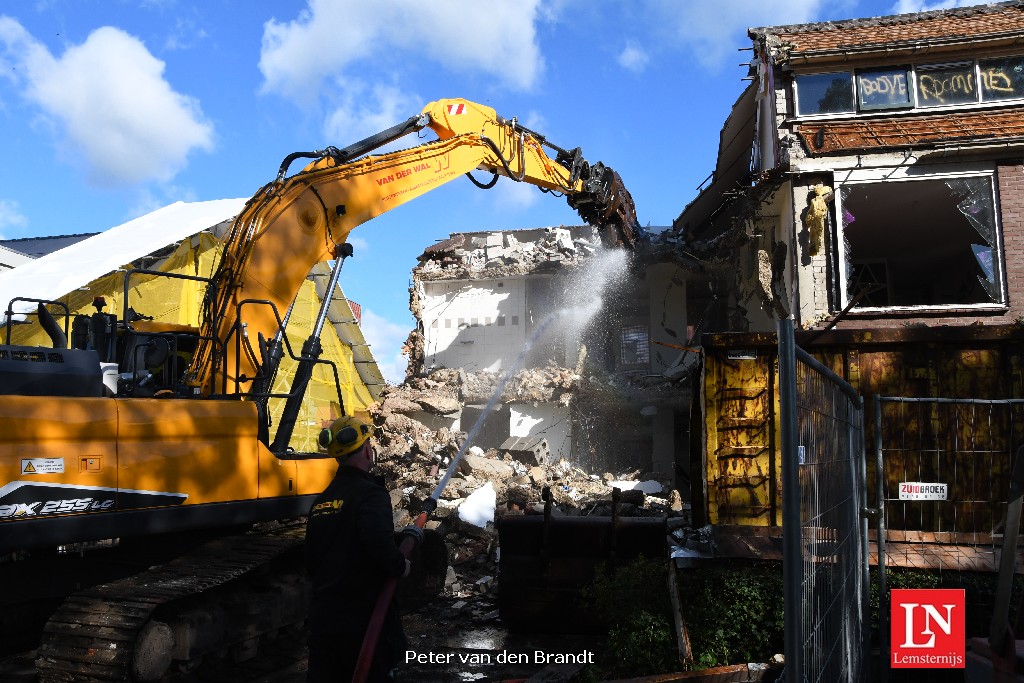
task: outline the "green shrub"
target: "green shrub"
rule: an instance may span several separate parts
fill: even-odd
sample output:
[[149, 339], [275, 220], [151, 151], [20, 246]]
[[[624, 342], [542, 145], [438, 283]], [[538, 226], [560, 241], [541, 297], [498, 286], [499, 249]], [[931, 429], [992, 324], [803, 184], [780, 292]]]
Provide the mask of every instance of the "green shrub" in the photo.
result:
[[624, 623], [608, 632], [607, 651], [614, 656], [614, 666], [609, 668], [617, 675], [646, 675], [670, 672], [678, 669], [678, 661], [675, 649], [676, 640], [672, 623], [661, 615], [654, 615], [642, 610], [629, 616]]
[[641, 557], [613, 571], [606, 567], [599, 569], [592, 585], [584, 591], [584, 599], [591, 604], [596, 613], [609, 628], [606, 645], [594, 666], [589, 666], [575, 680], [586, 682], [603, 680], [610, 677], [641, 676], [675, 671], [679, 668], [673, 618], [667, 587], [667, 565], [665, 560], [651, 560]]
[[779, 563], [750, 563], [730, 562], [679, 572], [679, 593], [694, 658], [692, 668], [697, 669], [749, 662], [766, 661], [774, 654], [782, 652], [784, 627], [782, 570]]

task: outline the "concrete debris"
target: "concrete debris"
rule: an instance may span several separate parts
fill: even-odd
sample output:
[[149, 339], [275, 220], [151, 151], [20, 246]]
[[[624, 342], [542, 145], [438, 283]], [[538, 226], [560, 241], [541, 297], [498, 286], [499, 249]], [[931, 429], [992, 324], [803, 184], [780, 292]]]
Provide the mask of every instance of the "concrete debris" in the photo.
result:
[[[474, 277], [479, 278], [506, 277], [547, 270], [551, 267], [574, 266], [583, 258], [593, 254], [601, 245], [600, 238], [595, 228], [578, 228], [554, 227], [536, 231], [519, 231], [519, 237], [509, 232], [467, 233], [453, 234], [450, 238], [428, 248], [418, 258], [420, 264], [414, 271], [414, 276], [422, 280], [429, 280]], [[532, 241], [521, 241], [524, 233], [529, 233]]]
[[[521, 437], [503, 442], [504, 448], [484, 450], [475, 446], [468, 449], [449, 480], [427, 525], [444, 536], [449, 548], [449, 567], [444, 590], [449, 610], [472, 611], [473, 619], [486, 620], [495, 608], [498, 539], [494, 523], [501, 516], [544, 514], [543, 490], [550, 490], [551, 514], [558, 516], [611, 516], [613, 511], [613, 486], [620, 488], [618, 514], [622, 516], [666, 516], [671, 520], [677, 546], [707, 548], [711, 537], [689, 528], [689, 510], [676, 490], [639, 469], [593, 474], [564, 459], [555, 459], [543, 438]], [[458, 424], [452, 416], [461, 406], [485, 403], [495, 391], [499, 374], [443, 369], [384, 389], [381, 400], [369, 412], [377, 428], [378, 466], [388, 482], [396, 527], [412, 522], [449, 468], [467, 435], [451, 426]], [[600, 393], [573, 371], [555, 366], [522, 371], [507, 386], [502, 398], [548, 401], [557, 396], [573, 397], [583, 388], [591, 398]]]
[[[514, 375], [504, 387], [499, 400], [505, 403], [530, 403], [551, 402], [568, 405], [572, 392], [579, 384], [582, 377], [569, 369], [550, 366], [541, 368], [531, 368], [520, 371]], [[461, 398], [465, 404], [486, 404], [494, 395], [502, 376], [499, 372], [482, 371], [473, 373], [466, 373], [464, 382], [460, 387]]]
[[459, 470], [462, 474], [493, 480], [506, 480], [512, 477], [515, 471], [512, 465], [494, 457], [487, 457], [467, 452], [458, 464]]
[[611, 486], [625, 491], [630, 490], [637, 490], [649, 495], [658, 495], [662, 493], [664, 488], [663, 484], [655, 480], [639, 481], [613, 481], [608, 484]]

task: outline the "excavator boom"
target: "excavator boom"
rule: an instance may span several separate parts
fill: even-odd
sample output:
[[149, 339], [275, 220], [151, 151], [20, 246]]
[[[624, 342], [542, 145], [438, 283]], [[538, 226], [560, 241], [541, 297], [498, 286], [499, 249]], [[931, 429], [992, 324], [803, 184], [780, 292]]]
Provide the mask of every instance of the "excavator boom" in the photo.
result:
[[[543, 136], [498, 115], [493, 109], [461, 99], [445, 99], [428, 104], [419, 115], [344, 149], [332, 148], [287, 156], [275, 179], [255, 194], [234, 222], [208, 298], [201, 340], [185, 379], [204, 394], [215, 394], [220, 376], [226, 393], [244, 393], [246, 384], [261, 374], [258, 352], [239, 353], [229, 341], [239, 330], [238, 307], [245, 301], [267, 302], [273, 306], [255, 307], [245, 320], [246, 335], [272, 337], [280, 327], [275, 311], [286, 310], [313, 264], [337, 258], [339, 248], [357, 226], [465, 174], [481, 187], [491, 187], [500, 176], [534, 185], [546, 192], [561, 193], [585, 221], [598, 227], [607, 245], [632, 247], [642, 236], [632, 199], [616, 172], [600, 163], [588, 164], [578, 148], [569, 151], [551, 144]], [[429, 127], [438, 139], [405, 150], [369, 155], [375, 149]], [[287, 176], [289, 165], [300, 157], [314, 159], [297, 174]], [[471, 173], [479, 169], [493, 174], [488, 184], [476, 180]]]

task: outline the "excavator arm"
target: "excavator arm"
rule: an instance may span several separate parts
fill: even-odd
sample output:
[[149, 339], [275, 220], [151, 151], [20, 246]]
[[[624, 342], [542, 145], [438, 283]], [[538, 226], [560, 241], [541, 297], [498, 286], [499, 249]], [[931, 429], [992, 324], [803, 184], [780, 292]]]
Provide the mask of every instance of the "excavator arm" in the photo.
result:
[[[496, 114], [493, 109], [461, 99], [443, 99], [427, 105], [421, 113], [400, 124], [346, 148], [292, 154], [284, 160], [276, 178], [258, 191], [235, 219], [225, 245], [223, 257], [208, 289], [200, 341], [186, 377], [202, 394], [212, 394], [221, 386], [217, 377], [224, 373], [226, 393], [243, 392], [260, 371], [259, 355], [238, 350], [245, 345], [232, 342], [234, 335], [273, 337], [280, 326], [271, 306], [250, 306], [247, 311], [243, 329], [237, 311], [245, 301], [270, 302], [277, 311], [286, 311], [314, 263], [338, 258], [353, 228], [461, 176], [468, 175], [478, 186], [489, 187], [501, 176], [538, 186], [542, 191], [561, 193], [585, 221], [598, 227], [606, 244], [632, 247], [642, 236], [631, 197], [616, 172], [600, 163], [589, 165], [578, 149], [566, 150], [553, 145], [542, 136]], [[371, 151], [428, 127], [439, 139], [408, 149], [371, 155]], [[304, 169], [289, 177], [287, 168], [298, 158], [314, 159]], [[470, 172], [480, 169], [494, 174], [487, 184], [475, 179]]]

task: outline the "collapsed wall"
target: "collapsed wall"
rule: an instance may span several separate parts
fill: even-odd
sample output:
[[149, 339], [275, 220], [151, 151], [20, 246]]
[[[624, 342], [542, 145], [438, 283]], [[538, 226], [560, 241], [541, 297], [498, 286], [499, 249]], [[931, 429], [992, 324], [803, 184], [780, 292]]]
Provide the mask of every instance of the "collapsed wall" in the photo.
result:
[[[528, 466], [544, 466], [564, 461], [589, 476], [635, 471], [656, 474], [668, 484], [674, 483], [671, 466], [658, 473], [651, 460], [650, 414], [641, 407], [653, 400], [678, 400], [679, 387], [653, 386], [644, 371], [621, 372], [613, 331], [625, 317], [647, 315], [647, 302], [633, 294], [642, 280], [625, 267], [624, 253], [617, 253], [618, 263], [602, 263], [600, 235], [590, 225], [526, 230], [458, 233], [424, 250], [414, 271], [409, 304], [418, 324], [405, 346], [411, 358], [405, 384], [387, 391], [375, 417], [389, 432], [381, 437], [389, 455], [397, 456], [412, 446], [423, 455], [453, 456], [459, 435], [480, 423], [472, 445], [502, 453], [545, 453]], [[563, 315], [547, 330], [551, 317], [593, 305], [599, 313], [580, 322]], [[520, 368], [500, 387], [503, 374], [514, 365]], [[428, 431], [436, 437], [432, 444], [422, 443]], [[597, 268], [597, 276], [580, 275]], [[514, 478], [526, 477], [529, 473], [517, 471]]]
[[[650, 415], [641, 408], [656, 400], [678, 400], [679, 389], [664, 381], [650, 381], [643, 372], [617, 372], [617, 352], [609, 350], [625, 309], [647, 306], [620, 291], [604, 292], [610, 301], [593, 320], [575, 327], [559, 325], [530, 347], [554, 310], [582, 308], [601, 298], [595, 287], [573, 280], [602, 250], [598, 234], [590, 227], [561, 228], [457, 234], [425, 250], [414, 270], [409, 304], [418, 324], [405, 344], [410, 361], [405, 383], [385, 389], [370, 415], [377, 426], [378, 465], [387, 478], [397, 527], [412, 521], [435, 490], [470, 432], [476, 428], [472, 442], [443, 491], [428, 526], [447, 536], [452, 551], [448, 590], [453, 595], [487, 593], [494, 570], [495, 532], [491, 521], [506, 515], [542, 514], [546, 497], [555, 516], [610, 516], [613, 508], [613, 489], [620, 489], [616, 512], [619, 516], [673, 517], [681, 527], [688, 519], [688, 505], [678, 491], [672, 471], [653, 471]], [[636, 275], [627, 273], [628, 287], [638, 288]], [[518, 360], [520, 369], [503, 377]]]

